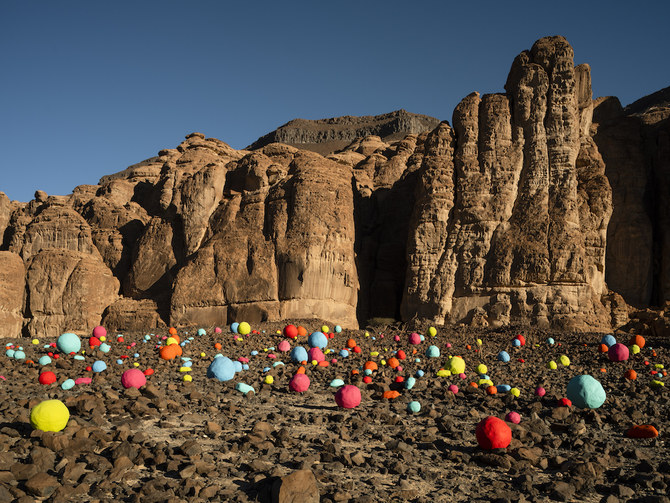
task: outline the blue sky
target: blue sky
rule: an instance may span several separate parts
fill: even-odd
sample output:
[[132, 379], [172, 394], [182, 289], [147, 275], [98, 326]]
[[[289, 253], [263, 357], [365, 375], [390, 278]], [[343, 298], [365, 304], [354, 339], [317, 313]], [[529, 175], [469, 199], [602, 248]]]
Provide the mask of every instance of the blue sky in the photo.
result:
[[401, 108], [451, 121], [453, 107], [470, 92], [501, 92], [513, 58], [542, 36], [563, 34], [575, 48], [575, 62], [591, 64], [594, 96], [617, 95], [624, 105], [669, 85], [670, 2], [502, 2], [394, 1], [283, 2], [173, 1], [5, 1], [0, 5], [0, 149], [0, 187], [12, 200], [29, 201], [37, 189], [53, 194], [69, 194], [77, 184], [94, 184], [102, 177], [156, 154], [162, 148], [174, 148], [189, 132], [198, 131], [242, 149], [258, 137], [296, 117], [313, 119], [345, 115], [375, 115]]

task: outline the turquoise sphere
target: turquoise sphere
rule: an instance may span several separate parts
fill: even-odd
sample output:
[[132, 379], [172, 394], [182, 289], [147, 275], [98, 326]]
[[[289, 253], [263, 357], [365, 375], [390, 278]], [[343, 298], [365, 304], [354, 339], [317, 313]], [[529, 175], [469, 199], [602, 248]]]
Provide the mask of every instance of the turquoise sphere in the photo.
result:
[[67, 354], [72, 353], [76, 353], [80, 351], [81, 347], [81, 340], [76, 334], [72, 333], [63, 333], [57, 340], [57, 346], [60, 351]]
[[426, 351], [426, 356], [429, 357], [439, 357], [440, 355], [440, 351], [438, 347], [433, 345], [431, 345]]
[[416, 413], [420, 412], [421, 408], [420, 402], [416, 401], [411, 401], [410, 403], [409, 401], [407, 408], [408, 412], [412, 413]]
[[569, 382], [567, 388], [567, 396], [576, 407], [583, 408], [594, 409], [598, 408], [605, 402], [606, 396], [606, 392], [599, 381], [589, 375], [580, 375], [572, 378]]

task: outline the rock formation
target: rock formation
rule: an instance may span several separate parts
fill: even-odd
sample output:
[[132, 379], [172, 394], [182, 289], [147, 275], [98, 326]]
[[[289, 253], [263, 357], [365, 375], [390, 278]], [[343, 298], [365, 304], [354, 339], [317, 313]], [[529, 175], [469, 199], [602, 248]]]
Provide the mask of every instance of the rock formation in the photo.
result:
[[64, 331], [88, 331], [101, 322], [112, 330], [142, 330], [169, 325], [219, 326], [235, 321], [319, 318], [352, 327], [373, 317], [497, 326], [516, 322], [570, 329], [610, 329], [628, 322], [628, 303], [641, 309], [670, 300], [670, 133], [667, 89], [623, 109], [615, 98], [592, 100], [589, 65], [574, 66], [572, 47], [560, 36], [541, 39], [514, 60], [503, 94], [470, 94], [455, 108], [452, 125], [402, 111], [375, 117], [294, 121], [254, 143], [252, 150], [235, 150], [221, 141], [193, 132], [175, 149], [161, 150], [157, 156], [101, 179], [98, 185], [80, 185], [68, 196], [51, 196], [39, 191], [29, 203], [12, 202], [0, 192], [0, 326], [3, 335], [56, 335]]
[[388, 142], [402, 139], [408, 134], [416, 134], [431, 130], [441, 122], [435, 118], [423, 115], [410, 113], [402, 109], [387, 114], [372, 116], [353, 117], [347, 116], [316, 120], [294, 119], [257, 140], [246, 149], [253, 150], [261, 148], [271, 143], [284, 143], [298, 148], [312, 151], [325, 155], [344, 149], [353, 142], [369, 136], [379, 136], [383, 141]]

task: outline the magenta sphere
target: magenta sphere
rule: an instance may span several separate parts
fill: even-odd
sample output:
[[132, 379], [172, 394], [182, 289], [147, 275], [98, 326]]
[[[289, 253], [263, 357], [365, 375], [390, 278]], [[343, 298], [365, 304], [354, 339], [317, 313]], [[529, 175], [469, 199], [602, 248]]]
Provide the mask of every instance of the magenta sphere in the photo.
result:
[[454, 394], [457, 394], [459, 390], [458, 386], [454, 384], [451, 384], [448, 388], [448, 390]]
[[320, 362], [325, 360], [325, 356], [321, 349], [317, 347], [312, 347], [308, 352], [308, 360], [309, 362], [314, 361]]
[[535, 391], [535, 395], [542, 397], [546, 394], [546, 390], [542, 387], [537, 387]]
[[285, 340], [284, 340], [280, 342], [278, 346], [278, 350], [282, 352], [288, 352], [291, 348], [291, 346], [289, 342]]
[[338, 406], [349, 409], [358, 406], [361, 402], [361, 394], [360, 390], [357, 386], [351, 385], [346, 385], [341, 388], [336, 392], [335, 396], [335, 400]]
[[214, 331], [216, 334], [220, 334], [222, 331], [223, 330], [219, 327], [215, 327]]
[[310, 381], [309, 377], [305, 374], [295, 374], [289, 382], [289, 387], [291, 391], [299, 392], [299, 393], [307, 391], [310, 385]]
[[421, 338], [419, 334], [417, 333], [412, 333], [409, 337], [409, 343], [413, 345], [419, 345], [421, 342]]
[[620, 343], [616, 343], [610, 347], [607, 353], [610, 360], [616, 362], [624, 361], [628, 360], [629, 356], [629, 351], [628, 347]]
[[104, 337], [106, 336], [107, 332], [105, 328], [101, 326], [96, 326], [93, 330], [92, 335], [97, 338]]
[[516, 424], [519, 424], [521, 419], [521, 418], [520, 414], [514, 411], [510, 411], [506, 416], [505, 419], [508, 423], [509, 422]]
[[122, 384], [126, 389], [133, 387], [138, 389], [146, 384], [146, 377], [142, 371], [137, 368], [133, 368], [125, 371], [122, 375], [121, 380]]

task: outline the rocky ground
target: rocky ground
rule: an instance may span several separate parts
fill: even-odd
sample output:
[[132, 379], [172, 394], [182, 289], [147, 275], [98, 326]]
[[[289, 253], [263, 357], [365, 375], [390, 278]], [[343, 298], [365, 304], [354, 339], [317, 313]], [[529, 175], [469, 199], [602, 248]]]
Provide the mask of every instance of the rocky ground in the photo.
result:
[[[300, 501], [470, 501], [669, 501], [666, 495], [670, 479], [668, 440], [670, 409], [666, 387], [651, 389], [651, 379], [663, 380], [670, 356], [669, 341], [647, 336], [647, 346], [627, 362], [615, 363], [597, 351], [602, 334], [576, 334], [507, 329], [494, 331], [438, 327], [438, 334], [413, 347], [408, 343], [410, 329], [390, 326], [338, 333], [328, 343], [338, 361], [326, 367], [305, 365], [312, 384], [302, 395], [288, 390], [288, 381], [300, 366], [283, 353], [271, 349], [285, 339], [276, 333], [284, 324], [274, 323], [251, 327], [258, 331], [237, 341], [226, 326], [221, 334], [179, 331], [182, 341], [194, 338], [184, 346], [183, 356], [192, 358], [192, 371], [180, 372], [181, 362], [160, 360], [155, 344], [167, 333], [154, 334], [148, 343], [141, 334], [108, 335], [111, 352], [87, 351], [84, 361], [65, 354], [44, 367], [36, 363], [54, 340], [4, 340], [5, 344], [23, 345], [25, 361], [0, 355], [0, 501], [191, 501], [274, 501], [298, 488], [306, 491]], [[556, 406], [572, 376], [588, 372], [602, 383], [608, 396], [597, 411]], [[514, 437], [508, 449], [484, 451], [478, 447], [474, 432], [478, 422], [489, 414], [502, 418], [511, 410], [521, 414], [520, 425], [511, 425]], [[62, 400], [71, 411], [68, 426], [60, 433], [33, 431], [29, 419], [31, 408], [50, 397]], [[225, 383], [206, 377], [206, 369], [217, 352], [234, 359], [248, 357], [250, 366]], [[336, 378], [361, 387], [362, 403], [355, 409], [338, 409], [330, 382]], [[478, 379], [475, 369], [484, 362], [494, 383], [515, 386], [522, 392], [517, 399], [510, 394], [489, 395], [467, 383]], [[133, 364], [156, 371], [141, 390], [123, 388], [119, 376]], [[467, 379], [436, 376], [436, 372], [447, 364], [449, 354], [465, 357]], [[624, 434], [633, 424], [653, 424], [661, 434], [655, 439], [629, 439]], [[408, 354], [400, 372], [380, 363], [400, 348]], [[363, 383], [359, 370], [368, 359], [379, 363], [370, 384]], [[362, 351], [342, 359], [337, 353], [353, 337]], [[67, 378], [92, 377], [92, 382], [63, 391], [60, 386]], [[48, 367], [59, 379], [52, 385], [40, 385], [37, 376]], [[395, 376], [413, 377], [419, 369], [424, 372], [410, 391]], [[552, 370], [546, 364], [567, 354], [572, 364]], [[96, 360], [104, 360], [109, 367], [98, 374], [85, 369]], [[516, 334], [524, 333], [528, 344], [515, 349], [511, 341]], [[234, 388], [241, 381], [254, 387], [255, 393], [242, 394]], [[430, 359], [424, 355], [429, 345], [438, 346], [442, 356]], [[415, 414], [406, 411], [409, 401], [419, 401], [422, 410]], [[400, 396], [390, 401], [381, 395], [388, 389], [398, 389]], [[503, 348], [512, 356], [508, 364], [495, 360]], [[631, 367], [639, 373], [636, 381], [625, 380], [624, 372]], [[302, 320], [309, 333], [320, 328], [319, 322]], [[548, 391], [543, 399], [533, 395], [537, 385]], [[456, 395], [446, 389], [456, 383], [460, 389]], [[274, 377], [272, 385], [262, 382], [268, 373]], [[630, 335], [620, 334], [619, 341], [627, 343]], [[297, 341], [307, 347], [305, 336]]]

